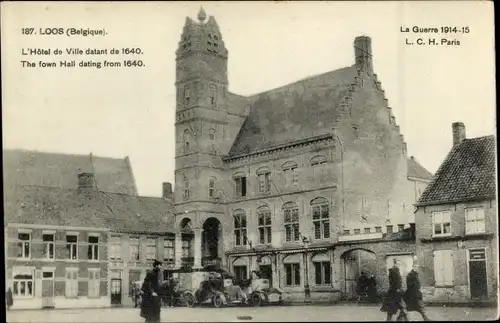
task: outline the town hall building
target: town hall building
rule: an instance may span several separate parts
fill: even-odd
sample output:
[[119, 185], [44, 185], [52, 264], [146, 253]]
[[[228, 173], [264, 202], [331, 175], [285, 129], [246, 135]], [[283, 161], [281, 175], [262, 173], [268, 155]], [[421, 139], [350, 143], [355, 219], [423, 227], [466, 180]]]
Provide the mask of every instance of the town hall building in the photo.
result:
[[366, 36], [355, 37], [353, 64], [252, 96], [243, 96], [229, 92], [228, 73], [228, 51], [216, 20], [200, 9], [197, 22], [187, 16], [176, 54], [176, 161], [174, 198], [177, 229], [192, 233], [193, 269], [201, 269], [205, 264], [221, 263], [235, 273], [237, 280], [246, 278], [255, 270], [269, 278], [274, 286], [283, 289], [287, 299], [320, 298], [337, 298], [353, 289], [347, 281], [358, 274], [363, 267], [372, 268], [384, 285], [387, 279], [386, 263], [396, 256], [402, 256], [407, 269], [411, 268], [414, 251], [414, 204], [433, 176], [415, 158], [407, 156], [407, 147], [374, 69], [371, 39]]

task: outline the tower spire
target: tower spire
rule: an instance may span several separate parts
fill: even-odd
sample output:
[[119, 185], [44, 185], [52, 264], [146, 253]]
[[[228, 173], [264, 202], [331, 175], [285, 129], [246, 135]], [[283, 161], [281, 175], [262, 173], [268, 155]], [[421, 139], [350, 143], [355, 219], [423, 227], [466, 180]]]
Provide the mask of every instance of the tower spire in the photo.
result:
[[198, 20], [203, 23], [206, 18], [206, 14], [202, 6], [201, 5], [200, 10], [198, 14]]

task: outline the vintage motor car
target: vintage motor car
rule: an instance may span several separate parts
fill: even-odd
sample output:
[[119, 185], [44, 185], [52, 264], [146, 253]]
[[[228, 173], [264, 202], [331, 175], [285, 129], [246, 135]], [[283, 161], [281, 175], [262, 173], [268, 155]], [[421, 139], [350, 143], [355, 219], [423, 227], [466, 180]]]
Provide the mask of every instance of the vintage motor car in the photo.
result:
[[275, 304], [279, 304], [279, 305], [283, 303], [282, 291], [276, 288], [270, 287], [269, 279], [259, 277], [257, 273], [253, 273], [253, 277], [248, 282], [248, 286], [242, 285], [243, 292], [248, 295], [249, 301], [249, 305], [257, 307], [259, 306]]
[[232, 282], [232, 276], [227, 272], [208, 272], [204, 279], [202, 280], [198, 289], [193, 291], [191, 290], [184, 291], [183, 299], [185, 304], [189, 307], [193, 307], [197, 305], [211, 305], [217, 308], [229, 305], [247, 304], [247, 295], [243, 292], [239, 286], [234, 286]]

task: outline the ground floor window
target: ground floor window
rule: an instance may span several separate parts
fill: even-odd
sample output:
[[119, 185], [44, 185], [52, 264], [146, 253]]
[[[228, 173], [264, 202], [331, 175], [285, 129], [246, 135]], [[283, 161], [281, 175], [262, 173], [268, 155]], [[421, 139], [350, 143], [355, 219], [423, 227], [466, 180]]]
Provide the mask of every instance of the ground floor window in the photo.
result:
[[330, 262], [314, 262], [315, 276], [315, 284], [318, 285], [330, 285], [331, 283], [331, 266]]
[[234, 273], [236, 281], [239, 282], [240, 282], [247, 279], [247, 266], [243, 265], [239, 265], [241, 266], [233, 266]]
[[300, 264], [298, 263], [288, 263], [290, 264], [285, 264], [285, 286], [290, 287], [295, 287], [300, 286], [301, 277], [300, 272]]
[[32, 274], [19, 274], [14, 276], [13, 289], [13, 297], [21, 298], [24, 297], [33, 297], [33, 287], [34, 283], [33, 276]]

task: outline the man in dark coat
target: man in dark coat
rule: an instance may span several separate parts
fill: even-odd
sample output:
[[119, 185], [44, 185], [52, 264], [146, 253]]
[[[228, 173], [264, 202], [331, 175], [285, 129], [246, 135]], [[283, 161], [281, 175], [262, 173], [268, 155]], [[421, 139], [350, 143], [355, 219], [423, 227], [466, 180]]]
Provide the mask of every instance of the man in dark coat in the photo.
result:
[[160, 290], [160, 281], [162, 280], [161, 273], [161, 269], [162, 263], [156, 260], [155, 259], [153, 266], [153, 270], [146, 275], [145, 279], [141, 288], [143, 292], [142, 296], [141, 311], [140, 315], [144, 318], [146, 323], [156, 323], [160, 322], [161, 301]]
[[426, 321], [430, 320], [427, 316], [425, 312], [423, 301], [423, 296], [421, 290], [420, 291], [421, 286], [418, 274], [418, 263], [414, 259], [413, 268], [408, 274], [406, 278], [407, 289], [404, 295], [404, 299], [407, 306], [407, 311], [415, 311], [421, 314], [422, 318]]
[[358, 301], [360, 301], [364, 299], [367, 296], [368, 278], [365, 272], [362, 271], [360, 276], [358, 277], [357, 281], [357, 285]]
[[10, 310], [10, 308], [13, 304], [13, 296], [11, 288], [8, 288], [8, 291], [6, 293], [6, 300], [7, 310]]
[[399, 260], [395, 258], [393, 267], [389, 269], [389, 288], [386, 297], [382, 306], [381, 311], [387, 312], [387, 321], [391, 321], [393, 316], [399, 311], [400, 312], [397, 319], [398, 320], [408, 321], [408, 318], [406, 310], [406, 305], [403, 299], [402, 283], [402, 279], [399, 268]]
[[369, 301], [373, 303], [376, 302], [377, 298], [377, 291], [376, 284], [376, 280], [373, 274], [372, 273], [368, 279], [368, 281], [367, 292]]

